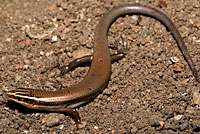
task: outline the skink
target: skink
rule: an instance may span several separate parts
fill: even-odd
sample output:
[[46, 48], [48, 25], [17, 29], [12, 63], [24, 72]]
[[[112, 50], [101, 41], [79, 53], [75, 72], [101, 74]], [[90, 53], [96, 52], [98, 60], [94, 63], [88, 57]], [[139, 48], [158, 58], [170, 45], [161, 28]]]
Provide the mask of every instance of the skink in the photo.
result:
[[[154, 18], [162, 22], [171, 33], [176, 41], [178, 46], [189, 66], [194, 76], [199, 83], [200, 81], [195, 66], [192, 60], [180, 34], [175, 26], [172, 22], [166, 15], [159, 11], [155, 9], [146, 6], [138, 5], [125, 5], [123, 6], [119, 6], [111, 10], [102, 17], [99, 22], [96, 28], [95, 38], [94, 43], [94, 51], [91, 66], [85, 78], [78, 84], [68, 88], [62, 90], [52, 91], [47, 91], [32, 89], [17, 89], [9, 91], [6, 94], [9, 99], [18, 103], [24, 106], [32, 109], [43, 110], [58, 112], [66, 112], [72, 114], [74, 119], [77, 124], [81, 121], [78, 113], [75, 108], [89, 101], [98, 95], [105, 87], [108, 83], [110, 78], [111, 72], [111, 58], [110, 53], [108, 48], [107, 33], [112, 23], [119, 17], [128, 14], [139, 14], [149, 16]], [[77, 62], [79, 65], [79, 60]]]

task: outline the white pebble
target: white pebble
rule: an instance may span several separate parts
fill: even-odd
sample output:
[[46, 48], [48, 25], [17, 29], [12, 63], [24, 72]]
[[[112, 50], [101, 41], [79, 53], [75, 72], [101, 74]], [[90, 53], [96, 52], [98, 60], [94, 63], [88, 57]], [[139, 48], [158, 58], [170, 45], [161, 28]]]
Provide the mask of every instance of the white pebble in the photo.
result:
[[180, 60], [176, 57], [170, 57], [170, 60], [174, 63], [178, 63], [179, 61]]
[[180, 120], [183, 116], [184, 115], [177, 115], [173, 118], [176, 120]]
[[40, 51], [40, 55], [44, 55], [44, 51]]
[[58, 41], [58, 38], [55, 34], [52, 38], [53, 43], [54, 42]]
[[93, 127], [97, 130], [99, 128], [96, 126]]

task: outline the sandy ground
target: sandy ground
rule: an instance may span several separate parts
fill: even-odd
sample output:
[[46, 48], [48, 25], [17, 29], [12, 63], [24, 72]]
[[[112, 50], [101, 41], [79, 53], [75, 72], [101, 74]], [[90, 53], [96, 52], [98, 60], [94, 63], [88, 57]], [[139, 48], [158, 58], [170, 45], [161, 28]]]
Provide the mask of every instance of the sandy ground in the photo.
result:
[[[114, 23], [109, 31], [109, 46], [112, 54], [119, 49], [125, 50], [126, 58], [112, 64], [112, 73], [110, 81], [108, 85], [102, 93], [92, 101], [86, 105], [78, 108], [83, 123], [77, 131], [74, 122], [70, 117], [60, 113], [50, 113], [34, 111], [8, 101], [5, 96], [6, 91], [20, 87], [48, 90], [55, 90], [60, 82], [65, 87], [75, 84], [82, 80], [87, 73], [89, 67], [79, 67], [62, 77], [59, 77], [60, 70], [56, 68], [52, 70], [48, 69], [58, 64], [65, 65], [74, 59], [88, 54], [92, 54], [95, 28], [100, 18], [109, 10], [119, 5], [136, 3], [138, 1], [124, 0], [107, 0], [103, 1], [89, 0], [84, 0], [80, 1], [74, 0], [0, 0], [0, 98], [0, 133], [7, 134], [66, 134], [70, 133], [91, 134], [95, 133], [102, 134], [124, 134], [129, 133], [148, 134], [188, 134], [200, 132], [200, 110], [193, 100], [193, 93], [199, 91], [200, 84], [194, 78], [188, 66], [171, 35], [161, 23], [151, 18], [147, 17], [141, 16], [141, 22], [137, 25], [138, 16], [127, 16], [119, 19]], [[158, 0], [140, 0], [139, 3], [153, 7], [163, 12], [172, 19], [180, 32], [199, 71], [200, 61], [200, 0], [188, 1], [190, 0], [165, 0], [166, 6], [161, 6]], [[169, 59], [174, 57], [178, 59], [178, 63], [174, 63]]]

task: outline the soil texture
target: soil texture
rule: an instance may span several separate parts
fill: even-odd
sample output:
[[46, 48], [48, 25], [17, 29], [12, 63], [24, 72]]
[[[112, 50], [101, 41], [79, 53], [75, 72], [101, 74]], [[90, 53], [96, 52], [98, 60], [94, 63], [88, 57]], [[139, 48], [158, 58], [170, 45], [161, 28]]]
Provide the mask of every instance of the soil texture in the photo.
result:
[[54, 113], [35, 111], [24, 107], [9, 101], [5, 96], [5, 92], [9, 90], [21, 87], [52, 91], [57, 90], [63, 90], [59, 86], [68, 87], [81, 81], [86, 75], [90, 66], [82, 66], [75, 69], [60, 77], [60, 70], [54, 66], [61, 65], [66, 65], [72, 60], [82, 56], [92, 54], [93, 49], [95, 28], [99, 20], [106, 12], [119, 5], [138, 3], [155, 8], [163, 12], [172, 20], [179, 30], [198, 70], [200, 66], [200, 0], [195, 0], [191, 1], [187, 0], [107, 0], [6, 0], [0, 0], [0, 99], [0, 133], [5, 134], [68, 134], [72, 133], [87, 134], [125, 134], [129, 133], [134, 134], [185, 134], [200, 133], [200, 99], [199, 90], [200, 85], [194, 78], [175, 41], [171, 34], [161, 23], [154, 19], [146, 16], [133, 15], [121, 17], [114, 22], [109, 31], [108, 36], [110, 53], [114, 53], [118, 50], [123, 50], [126, 54], [125, 58], [112, 64], [112, 74], [109, 83], [102, 93], [89, 103], [77, 109], [82, 119], [82, 123], [77, 130], [73, 119], [68, 116], [61, 113]]

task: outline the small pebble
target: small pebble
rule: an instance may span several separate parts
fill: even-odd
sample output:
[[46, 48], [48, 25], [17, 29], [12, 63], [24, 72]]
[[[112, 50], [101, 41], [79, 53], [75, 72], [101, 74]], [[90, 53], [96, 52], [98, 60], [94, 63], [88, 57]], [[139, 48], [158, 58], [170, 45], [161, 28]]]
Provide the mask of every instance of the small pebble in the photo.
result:
[[134, 126], [131, 130], [131, 133], [136, 134], [138, 130], [137, 127]]
[[44, 124], [49, 127], [53, 127], [54, 126], [59, 125], [61, 119], [62, 120], [64, 116], [65, 115], [58, 115], [54, 113], [53, 113], [46, 115], [42, 120], [42, 124]]
[[16, 65], [15, 68], [17, 70], [18, 70], [22, 67], [20, 65]]
[[43, 56], [44, 55], [44, 51], [40, 51], [40, 55]]
[[61, 131], [64, 127], [64, 126], [63, 123], [60, 127]]
[[[79, 129], [87, 127], [86, 126], [87, 122], [86, 121], [82, 121], [80, 125], [79, 123], [79, 127], [78, 125]], [[98, 130], [98, 127], [97, 128]]]
[[71, 52], [67, 52], [67, 56], [70, 58], [72, 58], [73, 54]]
[[162, 128], [163, 128], [165, 123], [163, 121], [159, 121], [159, 123], [161, 127]]
[[27, 70], [29, 67], [29, 65], [25, 65], [24, 64], [23, 69]]
[[27, 134], [28, 134], [28, 130], [24, 130], [24, 133]]
[[200, 95], [199, 91], [195, 91], [193, 94], [193, 103], [199, 105], [200, 107]]
[[46, 55], [48, 57], [55, 52], [51, 51], [49, 52], [47, 52]]
[[99, 128], [96, 126], [93, 127], [97, 130]]
[[31, 126], [30, 125], [29, 123], [25, 123], [26, 130], [27, 129]]
[[11, 42], [12, 39], [11, 38], [7, 38], [6, 40], [7, 42]]
[[68, 38], [67, 34], [63, 33], [60, 35], [60, 39], [63, 41], [68, 39]]
[[178, 115], [174, 116], [174, 119], [177, 120], [182, 120], [180, 119], [184, 116], [182, 115]]
[[31, 45], [31, 40], [29, 39], [26, 40], [26, 45], [27, 47]]
[[176, 57], [170, 57], [170, 60], [174, 63], [178, 63], [179, 61], [180, 60]]
[[54, 42], [57, 42], [58, 40], [58, 38], [55, 34], [52, 38], [53, 43]]

